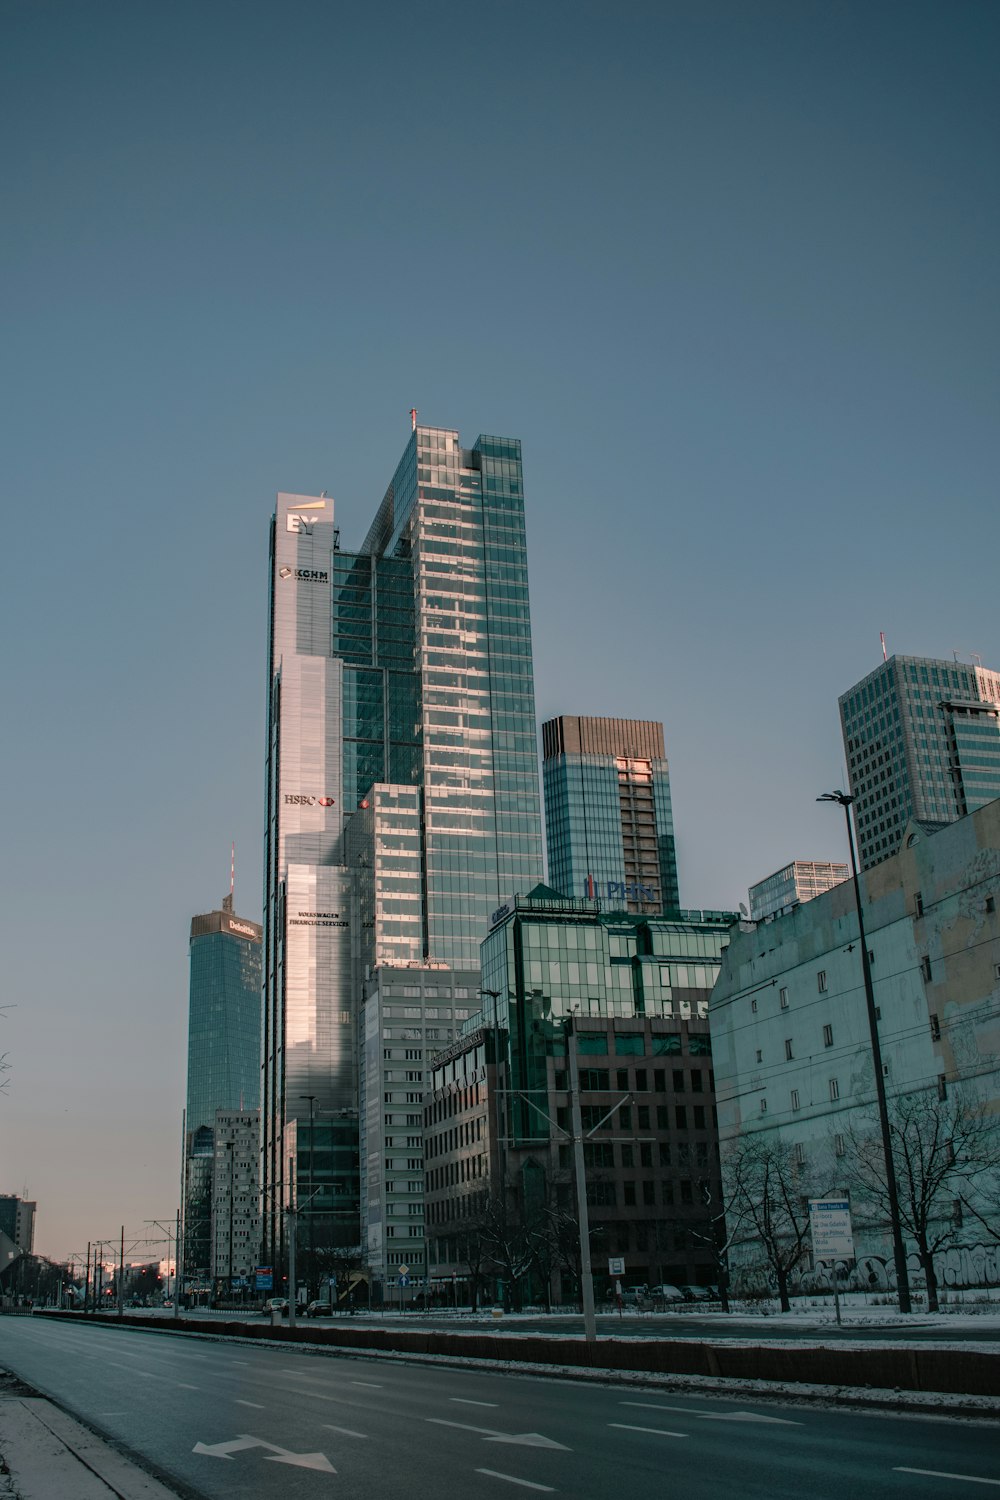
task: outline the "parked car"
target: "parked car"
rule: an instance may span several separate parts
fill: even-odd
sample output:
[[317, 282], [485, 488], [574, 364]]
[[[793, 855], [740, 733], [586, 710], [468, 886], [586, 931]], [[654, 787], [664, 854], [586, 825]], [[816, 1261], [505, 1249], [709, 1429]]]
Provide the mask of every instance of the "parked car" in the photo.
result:
[[309, 1302], [305, 1309], [305, 1316], [310, 1317], [316, 1317], [331, 1316], [334, 1310], [329, 1301], [323, 1300], [314, 1300]]
[[281, 1298], [272, 1298], [265, 1301], [261, 1310], [264, 1316], [270, 1317], [274, 1311], [278, 1311], [283, 1316], [287, 1316], [289, 1307], [287, 1299]]
[[685, 1284], [681, 1286], [680, 1290], [685, 1300], [695, 1302], [711, 1300], [712, 1294], [709, 1288], [703, 1286], [691, 1284]]
[[684, 1290], [672, 1284], [660, 1284], [650, 1289], [649, 1296], [654, 1300], [669, 1302], [682, 1302], [686, 1300]]

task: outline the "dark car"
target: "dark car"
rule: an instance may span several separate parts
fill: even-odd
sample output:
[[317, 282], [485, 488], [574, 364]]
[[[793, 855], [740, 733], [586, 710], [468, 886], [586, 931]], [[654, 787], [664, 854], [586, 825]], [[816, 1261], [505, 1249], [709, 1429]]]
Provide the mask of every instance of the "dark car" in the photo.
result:
[[334, 1310], [330, 1302], [323, 1300], [313, 1300], [307, 1304], [304, 1315], [310, 1318], [332, 1316]]
[[684, 1284], [679, 1288], [686, 1301], [697, 1302], [712, 1300], [712, 1294], [709, 1288], [705, 1286], [690, 1284]]

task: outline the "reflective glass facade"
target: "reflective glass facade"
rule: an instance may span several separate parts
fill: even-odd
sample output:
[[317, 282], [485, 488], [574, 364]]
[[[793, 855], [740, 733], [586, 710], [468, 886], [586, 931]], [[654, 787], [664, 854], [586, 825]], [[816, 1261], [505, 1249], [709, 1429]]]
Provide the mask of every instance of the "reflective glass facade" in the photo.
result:
[[341, 548], [330, 498], [279, 495], [272, 533], [266, 849], [263, 1181], [265, 1261], [283, 1259], [281, 1207], [289, 1195], [288, 1161], [302, 1191], [309, 1111], [317, 1131], [323, 1114], [354, 1118], [353, 1182], [337, 1184], [344, 1235], [354, 1203], [354, 1243], [358, 1236], [359, 1006], [366, 977], [383, 966], [418, 962], [474, 970], [490, 913], [513, 892], [534, 886], [543, 868], [520, 450], [517, 440], [484, 436], [464, 450], [455, 431], [416, 427], [362, 545], [351, 553]]
[[260, 1092], [261, 1014], [261, 926], [223, 910], [195, 917], [191, 923], [189, 1010], [184, 1183], [184, 1270], [190, 1276], [210, 1272], [211, 1256], [214, 1131], [217, 1111], [257, 1110]]
[[1000, 795], [1000, 674], [959, 662], [894, 655], [839, 699], [861, 867], [868, 868], [896, 852], [909, 817], [947, 824]]
[[795, 861], [752, 886], [749, 891], [750, 920], [757, 921], [791, 909], [795, 905], [809, 900], [847, 879], [850, 873], [847, 865], [825, 861]]
[[565, 895], [598, 900], [602, 907], [652, 915], [680, 908], [668, 765], [664, 752], [662, 724], [651, 721], [562, 716], [543, 725], [543, 764], [549, 883]]

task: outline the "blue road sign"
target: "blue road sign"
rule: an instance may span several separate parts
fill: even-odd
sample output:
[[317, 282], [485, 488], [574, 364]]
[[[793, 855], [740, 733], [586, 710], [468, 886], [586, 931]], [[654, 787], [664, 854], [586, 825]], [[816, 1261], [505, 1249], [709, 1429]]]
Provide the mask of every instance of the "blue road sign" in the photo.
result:
[[398, 1279], [398, 1285], [401, 1287], [405, 1287], [410, 1285], [410, 1277], [407, 1275], [400, 1275]]

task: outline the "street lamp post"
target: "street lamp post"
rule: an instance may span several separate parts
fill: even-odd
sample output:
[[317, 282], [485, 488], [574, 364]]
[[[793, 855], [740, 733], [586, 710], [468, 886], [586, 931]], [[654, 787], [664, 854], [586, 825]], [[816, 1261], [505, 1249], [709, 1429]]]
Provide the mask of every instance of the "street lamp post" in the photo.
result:
[[870, 962], [864, 923], [860, 884], [850, 812], [854, 797], [840, 790], [819, 796], [818, 801], [836, 803], [843, 807], [846, 823], [858, 922], [864, 985], [872, 1056], [874, 1068], [877, 1105], [882, 1143], [899, 1308], [901, 1313], [910, 1313], [912, 1309], [904, 1244], [900, 1219], [898, 1193], [891, 1138]]
[[308, 1226], [308, 1243], [309, 1257], [306, 1275], [307, 1289], [307, 1300], [312, 1291], [312, 1286], [314, 1255], [314, 1217], [311, 1205], [314, 1194], [314, 1126], [315, 1094], [298, 1096], [309, 1103], [309, 1161], [307, 1205], [309, 1205]]

